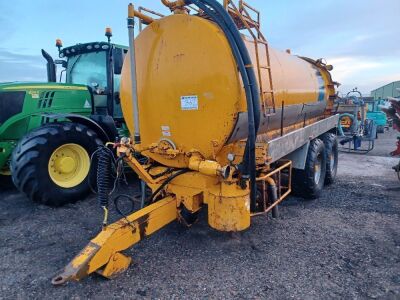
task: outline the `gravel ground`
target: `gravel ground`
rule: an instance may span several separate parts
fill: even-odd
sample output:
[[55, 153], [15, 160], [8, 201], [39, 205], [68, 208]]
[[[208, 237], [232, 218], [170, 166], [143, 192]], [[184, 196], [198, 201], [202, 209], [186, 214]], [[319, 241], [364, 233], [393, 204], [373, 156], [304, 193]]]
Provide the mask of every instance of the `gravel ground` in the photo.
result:
[[245, 232], [233, 234], [219, 233], [208, 227], [203, 214], [200, 222], [188, 230], [177, 224], [173, 223], [127, 252], [135, 261], [128, 271], [114, 280], [106, 280], [98, 276], [92, 276], [78, 283], [70, 283], [62, 287], [53, 287], [50, 283], [51, 278], [98, 232], [101, 221], [101, 213], [93, 197], [59, 209], [54, 209], [33, 204], [8, 185], [5, 178], [1, 178], [2, 191], [0, 195], [0, 298], [4, 299], [105, 298], [268, 298], [276, 299], [289, 298], [313, 299], [330, 298], [373, 298], [400, 299], [400, 184], [390, 168], [398, 161], [394, 158], [343, 154], [336, 184], [327, 188], [319, 200], [307, 202], [292, 196], [280, 206], [280, 219], [261, 217], [253, 219], [251, 228]]

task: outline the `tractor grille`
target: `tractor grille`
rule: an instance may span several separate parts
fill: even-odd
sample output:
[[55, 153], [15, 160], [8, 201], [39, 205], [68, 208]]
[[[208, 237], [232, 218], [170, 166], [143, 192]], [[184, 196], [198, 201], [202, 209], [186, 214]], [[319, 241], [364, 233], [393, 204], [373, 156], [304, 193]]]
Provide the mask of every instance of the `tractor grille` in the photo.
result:
[[15, 115], [21, 112], [22, 112], [25, 95], [25, 91], [14, 91], [10, 92], [0, 92], [0, 125], [1, 125], [10, 118]]
[[40, 100], [38, 102], [38, 108], [41, 109], [46, 108], [50, 108], [52, 105], [53, 100], [55, 93], [55, 91], [48, 91], [46, 92], [42, 92], [40, 96]]

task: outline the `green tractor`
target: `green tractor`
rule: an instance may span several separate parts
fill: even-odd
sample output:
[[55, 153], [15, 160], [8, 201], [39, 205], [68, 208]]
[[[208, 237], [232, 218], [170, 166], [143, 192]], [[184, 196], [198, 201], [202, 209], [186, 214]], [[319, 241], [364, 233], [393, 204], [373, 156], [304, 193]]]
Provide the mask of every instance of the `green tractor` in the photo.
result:
[[[127, 132], [120, 107], [119, 90], [120, 76], [124, 57], [128, 48], [110, 43], [111, 29], [106, 29], [107, 42], [98, 42], [86, 43], [64, 48], [60, 40], [56, 42], [60, 59], [54, 61], [48, 53], [42, 50], [43, 55], [47, 62], [48, 83], [0, 83], [0, 175], [11, 175], [15, 186], [33, 201], [52, 206], [60, 206], [80, 199], [89, 193], [91, 182], [96, 183], [91, 175], [91, 157], [98, 147], [109, 141], [115, 141], [119, 135]], [[56, 65], [61, 65], [63, 69], [60, 73], [60, 83], [56, 82]]]

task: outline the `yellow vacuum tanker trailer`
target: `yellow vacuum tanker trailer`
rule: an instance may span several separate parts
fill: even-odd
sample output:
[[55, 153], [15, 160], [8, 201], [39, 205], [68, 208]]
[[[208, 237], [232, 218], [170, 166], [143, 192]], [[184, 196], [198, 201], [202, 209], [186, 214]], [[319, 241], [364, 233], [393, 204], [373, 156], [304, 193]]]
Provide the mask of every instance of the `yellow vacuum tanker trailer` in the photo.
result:
[[[178, 220], [189, 226], [194, 223], [200, 210], [206, 207], [209, 225], [216, 230], [229, 232], [246, 230], [250, 225], [252, 216], [263, 215], [272, 212], [276, 217], [278, 205], [292, 190], [306, 198], [317, 198], [324, 185], [332, 182], [336, 176], [337, 160], [337, 143], [335, 134], [338, 117], [330, 113], [335, 94], [334, 85], [329, 72], [333, 68], [319, 60], [313, 60], [278, 51], [270, 47], [260, 30], [259, 12], [244, 2], [224, 1], [223, 6], [214, 0], [190, 0], [173, 2], [161, 1], [172, 10], [172, 15], [155, 20], [129, 7], [130, 53], [124, 63], [120, 92], [124, 116], [132, 136], [114, 144], [119, 154], [152, 190], [152, 195], [148, 197], [143, 208], [110, 225], [105, 222], [102, 232], [67, 265], [64, 271], [53, 279], [53, 284], [61, 284], [69, 280], [77, 280], [95, 271], [106, 277], [111, 277], [127, 268], [132, 260], [121, 252], [174, 220]], [[134, 15], [148, 26], [133, 40]], [[106, 217], [108, 209], [108, 193], [101, 201]], [[137, 152], [146, 157], [146, 162], [135, 160]]]

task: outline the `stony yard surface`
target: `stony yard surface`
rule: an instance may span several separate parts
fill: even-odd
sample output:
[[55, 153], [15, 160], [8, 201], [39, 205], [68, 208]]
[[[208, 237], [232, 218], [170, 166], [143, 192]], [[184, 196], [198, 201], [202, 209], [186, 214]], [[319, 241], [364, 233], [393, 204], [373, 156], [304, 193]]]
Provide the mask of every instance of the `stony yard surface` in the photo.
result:
[[[135, 262], [126, 273], [113, 280], [105, 280], [98, 276], [92, 276], [78, 283], [70, 283], [61, 287], [53, 287], [49, 281], [100, 229], [102, 215], [94, 197], [57, 209], [42, 206], [31, 203], [11, 186], [6, 178], [1, 177], [0, 206], [0, 299], [53, 299], [57, 298], [92, 299], [130, 298], [134, 299], [181, 298], [192, 299], [203, 298], [267, 298], [278, 299], [375, 298], [400, 299], [400, 184], [391, 168], [398, 161], [394, 158], [384, 157], [388, 151], [380, 151], [378, 142], [376, 156], [341, 154], [338, 179], [335, 185], [327, 187], [322, 197], [314, 202], [291, 197], [280, 206], [280, 219], [261, 217], [253, 219], [251, 228], [245, 232], [234, 234], [218, 233], [207, 226], [206, 215], [201, 216], [201, 221], [190, 229], [184, 229], [178, 223], [173, 223], [127, 252]], [[390, 134], [393, 145], [383, 138], [382, 143], [394, 149], [394, 140]], [[132, 180], [131, 192], [138, 183]]]

